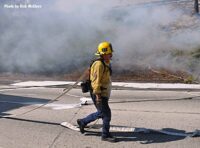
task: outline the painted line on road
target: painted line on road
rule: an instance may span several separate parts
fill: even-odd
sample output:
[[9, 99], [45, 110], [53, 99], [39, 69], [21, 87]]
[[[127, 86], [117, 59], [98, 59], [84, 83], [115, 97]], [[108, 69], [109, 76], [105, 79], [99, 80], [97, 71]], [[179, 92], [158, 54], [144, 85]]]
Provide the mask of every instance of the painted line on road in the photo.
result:
[[[129, 127], [123, 126], [110, 126], [110, 130], [113, 131], [123, 132], [127, 132], [144, 133], [150, 133], [154, 132], [155, 133], [159, 133], [167, 135], [175, 136], [188, 137], [193, 137], [200, 136], [200, 130], [196, 130], [192, 132], [186, 132], [188, 133], [184, 132], [184, 133], [172, 131], [160, 130], [156, 129], [142, 128]], [[78, 127], [79, 126], [76, 126], [68, 122], [62, 122], [61, 125], [72, 130], [76, 131], [80, 131]], [[93, 128], [93, 126], [92, 126], [88, 128]]]
[[[50, 104], [46, 104], [45, 106], [42, 107], [50, 108], [54, 110], [62, 110], [76, 108], [81, 107], [81, 103], [73, 104], [59, 104], [54, 103]], [[42, 105], [41, 102], [24, 102], [10, 101], [0, 101], [2, 103], [7, 103], [18, 104], [27, 105], [40, 106]]]
[[[112, 86], [127, 87], [138, 89], [170, 89], [178, 89], [183, 90], [187, 89], [196, 90], [200, 90], [200, 85], [198, 84], [192, 84], [174, 83], [140, 83], [122, 82], [112, 82]], [[48, 86], [68, 85], [74, 84], [74, 82], [72, 81], [25, 81], [27, 82], [22, 82], [11, 84], [11, 86], [24, 86], [31, 87]], [[80, 83], [77, 84], [80, 85]]]

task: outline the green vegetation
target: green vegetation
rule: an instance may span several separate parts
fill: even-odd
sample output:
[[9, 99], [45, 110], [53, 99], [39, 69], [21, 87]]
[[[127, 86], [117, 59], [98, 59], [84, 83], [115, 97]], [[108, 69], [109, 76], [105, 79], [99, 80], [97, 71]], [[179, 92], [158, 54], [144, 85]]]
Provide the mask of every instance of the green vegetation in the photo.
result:
[[191, 52], [192, 57], [199, 59], [200, 59], [200, 46], [199, 48], [194, 50], [194, 51]]
[[[184, 58], [188, 59], [186, 61], [188, 62], [184, 63], [189, 73], [187, 74], [189, 75], [184, 78], [184, 83], [199, 83], [197, 70], [200, 65], [200, 47], [198, 47], [198, 48], [190, 50], [185, 50], [175, 49], [171, 50], [171, 53], [170, 53], [173, 58], [177, 59], [181, 58], [180, 59]], [[196, 71], [196, 75], [195, 73]], [[191, 74], [192, 73], [194, 74]]]

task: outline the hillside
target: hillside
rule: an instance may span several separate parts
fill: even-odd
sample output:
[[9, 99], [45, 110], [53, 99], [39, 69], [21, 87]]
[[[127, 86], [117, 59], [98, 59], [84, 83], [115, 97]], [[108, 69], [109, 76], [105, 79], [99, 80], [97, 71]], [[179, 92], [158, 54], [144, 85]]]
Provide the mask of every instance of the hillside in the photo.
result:
[[[97, 45], [102, 41], [106, 40], [112, 43], [114, 50], [112, 62], [113, 70], [113, 81], [167, 82], [196, 83], [200, 78], [200, 44], [199, 40], [200, 36], [200, 15], [194, 12], [194, 0], [111, 0], [107, 3], [103, 3], [97, 0], [87, 0], [83, 1], [79, 0], [75, 2], [71, 1], [58, 0], [54, 2], [50, 1], [46, 1], [36, 2], [43, 6], [42, 9], [12, 9], [4, 8], [0, 10], [2, 20], [0, 23], [1, 34], [0, 39], [0, 79], [2, 83], [6, 82], [21, 80], [51, 80], [76, 80], [94, 57]], [[3, 7], [3, 3], [16, 2], [12, 0], [6, 1], [0, 3]], [[35, 3], [31, 0], [26, 3]], [[17, 3], [22, 3], [22, 0]]]

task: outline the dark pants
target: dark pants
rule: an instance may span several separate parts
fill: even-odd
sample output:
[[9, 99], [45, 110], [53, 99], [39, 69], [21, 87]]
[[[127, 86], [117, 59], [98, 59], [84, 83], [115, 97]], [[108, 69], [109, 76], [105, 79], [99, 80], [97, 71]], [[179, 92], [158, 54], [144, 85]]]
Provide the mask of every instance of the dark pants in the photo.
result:
[[91, 93], [91, 97], [96, 108], [97, 108], [97, 112], [93, 113], [82, 119], [81, 118], [81, 123], [82, 121], [83, 125], [86, 125], [91, 122], [94, 121], [99, 118], [102, 118], [103, 121], [102, 136], [105, 137], [110, 135], [109, 131], [110, 127], [111, 116], [111, 112], [110, 108], [108, 104], [108, 99], [110, 98], [104, 97], [100, 98], [102, 99], [101, 105], [96, 106], [96, 95], [95, 95]]

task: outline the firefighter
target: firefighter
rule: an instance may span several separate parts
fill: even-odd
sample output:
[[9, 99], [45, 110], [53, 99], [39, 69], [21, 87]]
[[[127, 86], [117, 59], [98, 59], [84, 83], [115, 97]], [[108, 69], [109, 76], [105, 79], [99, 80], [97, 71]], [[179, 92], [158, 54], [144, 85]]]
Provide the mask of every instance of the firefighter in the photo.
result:
[[77, 120], [77, 124], [79, 125], [80, 131], [82, 134], [86, 131], [84, 129], [87, 124], [99, 118], [102, 118], [103, 122], [102, 133], [101, 140], [103, 141], [116, 142], [116, 138], [111, 135], [109, 131], [110, 127], [111, 115], [111, 111], [108, 103], [110, 95], [111, 89], [111, 75], [112, 73], [110, 61], [111, 61], [113, 51], [111, 43], [107, 42], [103, 42], [98, 45], [98, 47], [97, 52], [94, 54], [98, 56], [98, 59], [93, 62], [90, 69], [90, 77], [91, 87], [90, 94], [97, 111], [91, 114], [84, 118], [80, 119]]

